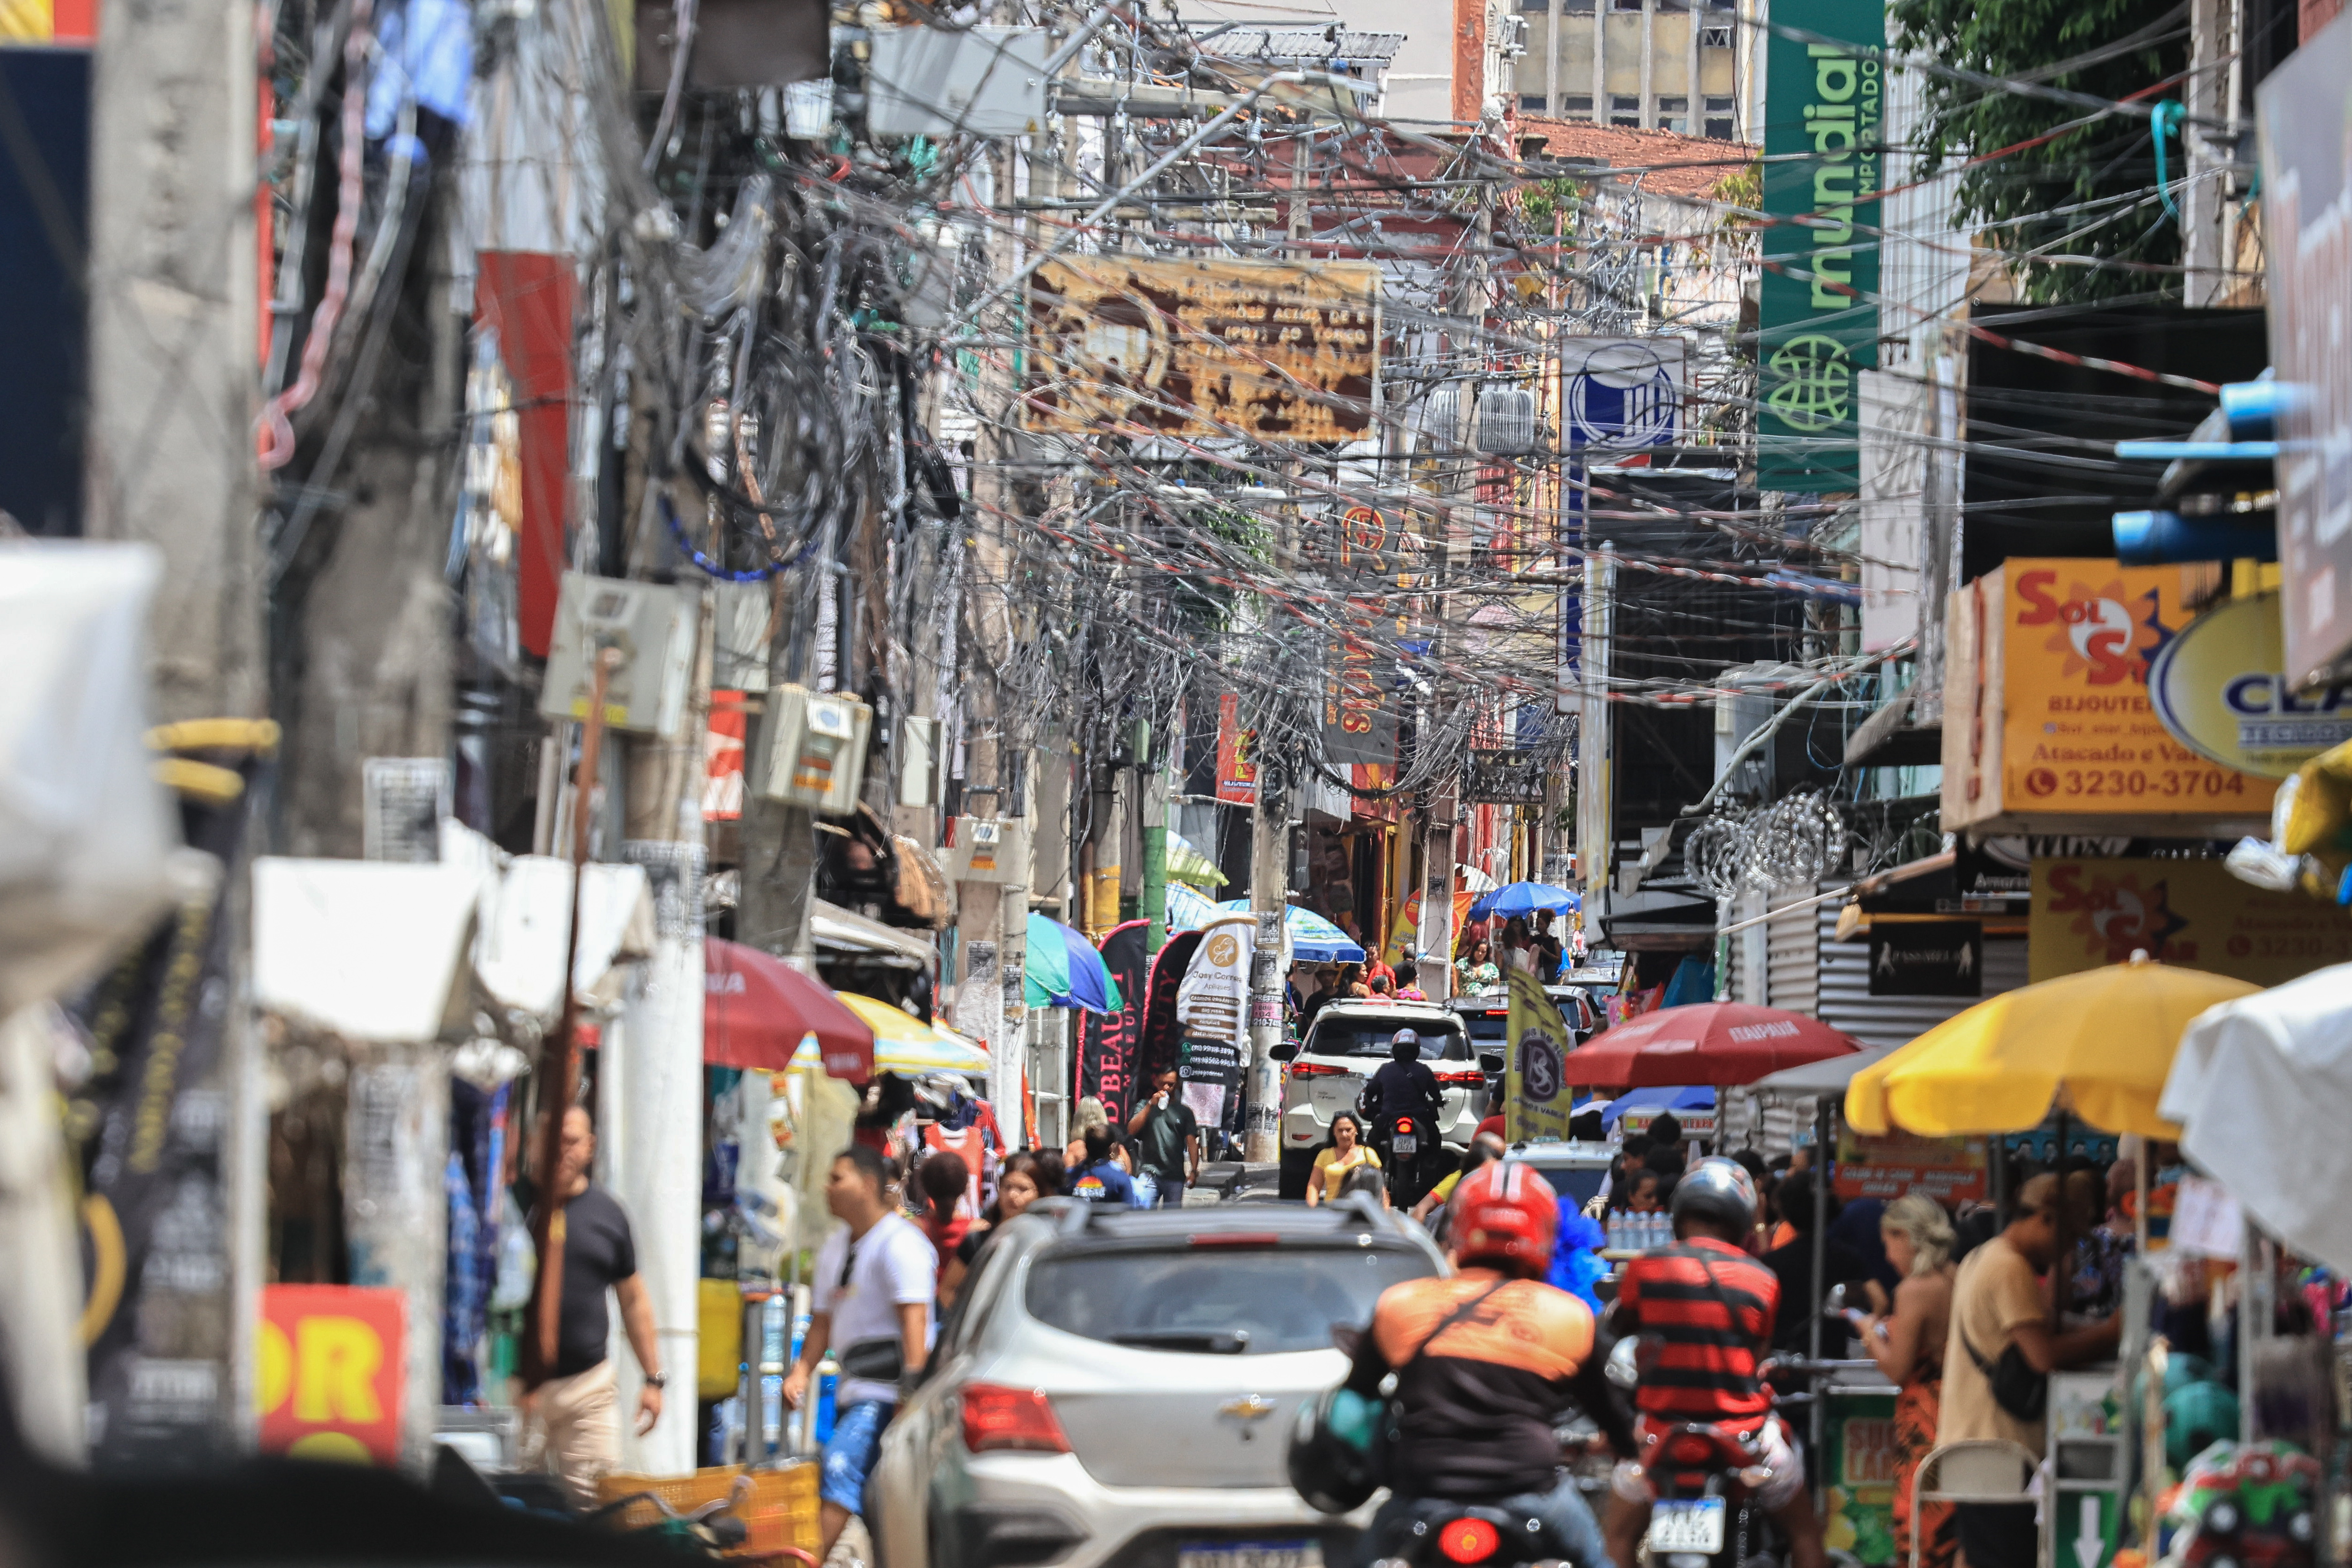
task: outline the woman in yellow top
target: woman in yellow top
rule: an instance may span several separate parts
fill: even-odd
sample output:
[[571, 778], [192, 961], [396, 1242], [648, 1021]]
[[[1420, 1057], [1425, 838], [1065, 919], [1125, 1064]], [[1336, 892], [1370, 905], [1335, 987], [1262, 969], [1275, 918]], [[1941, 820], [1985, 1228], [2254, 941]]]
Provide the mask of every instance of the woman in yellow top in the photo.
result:
[[1330, 1123], [1331, 1144], [1318, 1152], [1305, 1200], [1310, 1207], [1328, 1200], [1337, 1200], [1349, 1173], [1360, 1167], [1381, 1168], [1377, 1154], [1363, 1143], [1361, 1123], [1352, 1112], [1342, 1110], [1335, 1113]]

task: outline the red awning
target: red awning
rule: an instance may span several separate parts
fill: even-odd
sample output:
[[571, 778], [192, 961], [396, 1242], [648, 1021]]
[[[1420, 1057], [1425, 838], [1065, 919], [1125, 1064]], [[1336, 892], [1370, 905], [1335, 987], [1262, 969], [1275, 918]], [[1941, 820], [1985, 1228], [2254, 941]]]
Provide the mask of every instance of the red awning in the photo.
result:
[[1862, 1048], [1853, 1038], [1811, 1017], [1767, 1007], [1734, 1003], [1708, 1003], [1678, 1006], [1643, 1015], [1608, 1029], [1569, 1057], [1564, 1071], [1569, 1082], [1601, 1088], [1746, 1085], [1776, 1071], [1854, 1052]]
[[751, 1069], [782, 1070], [790, 1067], [803, 1038], [814, 1033], [828, 1075], [861, 1082], [873, 1073], [875, 1038], [872, 1030], [819, 982], [767, 952], [716, 938], [706, 940], [706, 1001], [704, 1028], [705, 1064]]

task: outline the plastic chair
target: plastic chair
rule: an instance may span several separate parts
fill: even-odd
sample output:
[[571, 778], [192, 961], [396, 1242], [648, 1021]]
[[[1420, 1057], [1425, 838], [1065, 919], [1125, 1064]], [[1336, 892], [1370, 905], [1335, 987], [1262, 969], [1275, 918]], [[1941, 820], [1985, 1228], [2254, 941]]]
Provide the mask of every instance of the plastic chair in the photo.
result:
[[[1921, 1524], [1923, 1505], [1928, 1501], [1960, 1504], [2000, 1504], [2030, 1501], [2027, 1489], [2041, 1461], [2030, 1449], [2010, 1439], [1962, 1440], [1937, 1446], [1923, 1458], [1914, 1477], [1909, 1522], [1912, 1545], [1908, 1568], [1920, 1568], [1922, 1547]], [[1930, 1489], [1940, 1481], [1951, 1489]]]

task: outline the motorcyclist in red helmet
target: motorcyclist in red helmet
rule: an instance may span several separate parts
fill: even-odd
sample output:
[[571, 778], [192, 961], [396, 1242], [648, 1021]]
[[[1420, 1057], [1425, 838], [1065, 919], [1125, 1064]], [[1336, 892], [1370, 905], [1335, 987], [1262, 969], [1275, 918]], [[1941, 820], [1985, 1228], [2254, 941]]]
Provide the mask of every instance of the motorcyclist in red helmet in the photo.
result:
[[1370, 1399], [1391, 1371], [1396, 1373], [1397, 1439], [1391, 1459], [1391, 1497], [1377, 1512], [1361, 1542], [1364, 1563], [1390, 1556], [1423, 1499], [1495, 1504], [1544, 1521], [1549, 1551], [1584, 1568], [1603, 1568], [1610, 1562], [1598, 1523], [1559, 1460], [1554, 1421], [1570, 1404], [1580, 1405], [1607, 1433], [1620, 1455], [1633, 1453], [1631, 1426], [1594, 1354], [1594, 1320], [1583, 1301], [1544, 1282], [1559, 1224], [1558, 1198], [1534, 1169], [1499, 1160], [1470, 1171], [1456, 1186], [1450, 1235], [1455, 1274], [1405, 1281], [1384, 1291], [1355, 1353], [1346, 1387]]

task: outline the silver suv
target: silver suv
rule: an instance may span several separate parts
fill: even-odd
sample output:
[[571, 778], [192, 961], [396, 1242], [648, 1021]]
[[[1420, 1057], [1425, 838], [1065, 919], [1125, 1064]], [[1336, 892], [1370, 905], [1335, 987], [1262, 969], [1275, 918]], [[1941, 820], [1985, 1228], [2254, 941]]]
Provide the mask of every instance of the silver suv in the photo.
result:
[[1051, 1199], [1006, 1225], [989, 1240], [940, 1333], [931, 1365], [885, 1433], [867, 1501], [880, 1568], [1090, 1568], [1112, 1561], [1166, 1568], [1341, 1568], [1372, 1506], [1337, 1519], [1316, 1512], [1287, 1482], [1287, 1436], [1297, 1405], [1337, 1384], [1348, 1365], [1332, 1330], [1368, 1323], [1378, 1295], [1390, 1285], [1446, 1271], [1428, 1236], [1359, 1195], [1319, 1209], [1253, 1205], [1120, 1211]]
[[1328, 1141], [1330, 1121], [1337, 1111], [1354, 1109], [1370, 1075], [1391, 1058], [1391, 1040], [1398, 1030], [1410, 1027], [1421, 1036], [1421, 1058], [1431, 1066], [1444, 1098], [1437, 1132], [1445, 1146], [1457, 1154], [1465, 1150], [1486, 1110], [1486, 1079], [1461, 1017], [1443, 1005], [1422, 1003], [1385, 1004], [1359, 999], [1328, 1003], [1319, 1009], [1287, 1062], [1281, 1127], [1281, 1193], [1286, 1197], [1304, 1196], [1316, 1152]]

